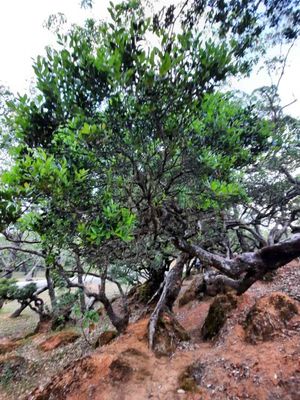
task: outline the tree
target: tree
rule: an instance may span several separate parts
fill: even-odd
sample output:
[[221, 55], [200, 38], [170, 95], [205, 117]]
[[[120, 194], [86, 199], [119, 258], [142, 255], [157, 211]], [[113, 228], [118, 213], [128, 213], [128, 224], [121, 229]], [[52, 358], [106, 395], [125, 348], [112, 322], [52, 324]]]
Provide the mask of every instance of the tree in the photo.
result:
[[[250, 200], [243, 180], [243, 169], [260, 161], [261, 155], [267, 151], [272, 133], [272, 124], [254, 108], [243, 105], [229, 93], [223, 93], [218, 89], [229, 77], [249, 72], [254, 55], [258, 56], [257, 41], [264, 33], [263, 26], [275, 26], [294, 15], [294, 9], [287, 8], [279, 19], [275, 2], [265, 2], [264, 13], [257, 9], [258, 2], [186, 2], [177, 10], [173, 5], [152, 16], [147, 16], [140, 2], [130, 1], [110, 7], [111, 21], [98, 24], [90, 19], [83, 28], [73, 27], [67, 35], [58, 34], [59, 50], [47, 48], [47, 56], [38, 58], [34, 66], [36, 77], [36, 97], [23, 96], [12, 104], [12, 117], [9, 122], [11, 133], [16, 138], [14, 167], [2, 177], [2, 189], [6, 196], [3, 210], [13, 203], [10, 213], [1, 211], [7, 220], [15, 221], [40, 235], [43, 250], [47, 248], [49, 271], [60, 275], [69, 287], [77, 287], [103, 304], [117, 331], [124, 331], [129, 319], [129, 311], [120, 280], [125, 270], [138, 274], [145, 269], [152, 282], [150, 293], [160, 297], [150, 322], [150, 344], [154, 343], [156, 326], [162, 311], [171, 310], [180, 288], [184, 264], [196, 256], [203, 264], [214, 267], [214, 273], [207, 277], [207, 285], [222, 281], [241, 293], [270, 270], [276, 269], [300, 254], [299, 237], [249, 253], [243, 253], [233, 259], [227, 259], [220, 245], [225, 234], [224, 211]], [[89, 292], [79, 280], [75, 284], [70, 278], [70, 272], [81, 274], [88, 269], [102, 279], [99, 292]], [[117, 314], [105, 292], [106, 280], [115, 281], [123, 299], [123, 314]], [[205, 244], [202, 227], [209, 216], [214, 216], [221, 234]], [[65, 267], [60, 260], [61, 250], [67, 250], [80, 257], [82, 269]], [[175, 265], [164, 281], [164, 275], [172, 259], [176, 259]], [[206, 20], [202, 31], [196, 26], [205, 15]], [[188, 23], [190, 30], [180, 29]], [[237, 18], [233, 18], [238, 10], [242, 11]]]

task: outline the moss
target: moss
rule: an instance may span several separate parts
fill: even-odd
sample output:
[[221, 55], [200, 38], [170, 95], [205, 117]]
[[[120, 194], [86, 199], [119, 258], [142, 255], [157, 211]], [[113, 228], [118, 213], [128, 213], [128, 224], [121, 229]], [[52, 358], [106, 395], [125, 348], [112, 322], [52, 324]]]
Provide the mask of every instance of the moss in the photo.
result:
[[183, 376], [179, 378], [179, 384], [180, 388], [188, 392], [194, 392], [198, 389], [196, 384], [193, 378], [188, 376]]
[[146, 282], [140, 286], [137, 291], [138, 291], [138, 296], [140, 301], [145, 302], [147, 302], [151, 297], [151, 288], [149, 282]]
[[285, 296], [279, 294], [275, 294], [277, 295], [274, 295], [271, 301], [275, 308], [275, 309], [279, 311], [279, 315], [282, 321], [285, 322], [289, 321], [294, 315], [298, 314], [298, 310], [295, 304]]
[[233, 294], [229, 293], [225, 295], [220, 295], [215, 298], [209, 309], [209, 311], [203, 326], [201, 330], [201, 334], [204, 340], [208, 340], [212, 339], [218, 335], [221, 329], [225, 325], [226, 320], [230, 313], [237, 305], [237, 299]]
[[196, 361], [196, 362], [189, 366], [179, 375], [178, 382], [180, 388], [188, 392], [196, 392], [198, 391], [198, 387], [201, 383], [205, 370], [205, 364], [200, 362], [201, 361]]
[[170, 356], [176, 349], [177, 345], [181, 342], [191, 340], [188, 334], [185, 330], [171, 313], [164, 313], [160, 318], [157, 326], [157, 330], [155, 335], [154, 348], [155, 355], [159, 357], [164, 356]]
[[27, 362], [24, 357], [14, 355], [4, 359], [0, 360], [0, 384], [4, 386], [10, 385], [13, 382], [20, 381], [24, 372], [27, 367]]
[[264, 297], [258, 300], [248, 313], [244, 323], [245, 335], [245, 340], [250, 343], [254, 344], [260, 341], [264, 341], [271, 340], [276, 334], [279, 331], [286, 327], [287, 323], [294, 315], [298, 314], [298, 310], [296, 304], [284, 294], [276, 293]]
[[258, 341], [266, 341], [270, 339], [276, 330], [280, 328], [277, 320], [270, 314], [266, 311], [261, 309], [258, 307], [254, 306], [247, 315], [244, 326], [246, 331], [246, 335], [245, 338], [248, 343], [254, 344]]

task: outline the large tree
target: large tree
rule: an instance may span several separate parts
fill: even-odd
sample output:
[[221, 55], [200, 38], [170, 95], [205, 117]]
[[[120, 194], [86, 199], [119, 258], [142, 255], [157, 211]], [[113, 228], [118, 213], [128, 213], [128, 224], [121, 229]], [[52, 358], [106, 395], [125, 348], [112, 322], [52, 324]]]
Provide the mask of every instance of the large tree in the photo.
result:
[[[150, 343], [154, 338], [156, 325], [163, 309], [171, 309], [179, 290], [183, 267], [195, 256], [205, 265], [214, 267], [214, 273], [207, 276], [207, 286], [222, 282], [242, 292], [269, 271], [279, 267], [300, 254], [300, 238], [296, 238], [249, 253], [243, 253], [233, 258], [227, 258], [222, 247], [227, 228], [224, 214], [250, 200], [244, 180], [245, 168], [257, 164], [272, 144], [273, 124], [254, 107], [245, 105], [229, 93], [220, 92], [222, 85], [228, 78], [249, 72], [261, 49], [258, 45], [264, 34], [264, 28], [282, 27], [282, 35], [287, 39], [297, 36], [297, 20], [292, 32], [286, 29], [286, 21], [297, 16], [294, 7], [288, 7], [278, 15], [279, 2], [264, 2], [263, 12], [256, 1], [237, 2], [215, 1], [185, 2], [178, 7], [171, 6], [149, 17], [140, 2], [130, 1], [110, 7], [111, 21], [98, 23], [89, 20], [84, 27], [73, 27], [67, 35], [58, 34], [58, 49], [48, 48], [46, 56], [38, 58], [34, 66], [36, 77], [36, 96], [23, 96], [12, 104], [12, 116], [8, 123], [14, 139], [14, 167], [3, 175], [1, 189], [5, 195], [2, 205], [3, 225], [15, 221], [38, 234], [52, 269], [63, 277], [67, 285], [81, 288], [88, 295], [102, 302], [112, 322], [120, 332], [125, 328], [129, 317], [125, 296], [120, 283], [125, 271], [134, 281], [134, 275], [146, 271], [151, 280], [151, 296], [157, 289], [160, 297], [150, 323]], [[70, 278], [70, 272], [82, 274], [86, 268], [101, 277], [101, 290], [97, 293], [88, 292], [79, 280], [75, 283]], [[117, 315], [105, 292], [105, 283], [108, 279], [116, 282], [124, 299], [124, 313]], [[83, 261], [70, 270], [62, 264], [60, 254], [62, 249], [69, 250]], [[219, 233], [207, 241], [205, 228], [212, 217]], [[176, 259], [174, 267], [160, 287], [172, 259]]]

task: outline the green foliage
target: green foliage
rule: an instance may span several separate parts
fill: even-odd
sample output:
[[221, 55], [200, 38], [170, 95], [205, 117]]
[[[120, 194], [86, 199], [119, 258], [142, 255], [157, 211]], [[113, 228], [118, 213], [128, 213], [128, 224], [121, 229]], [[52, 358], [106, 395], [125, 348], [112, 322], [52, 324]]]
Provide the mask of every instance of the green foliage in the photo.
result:
[[83, 328], [90, 328], [90, 326], [99, 322], [99, 314], [94, 310], [89, 310], [84, 313], [83, 320], [82, 324]]
[[52, 325], [52, 329], [58, 330], [63, 328], [66, 324], [66, 323], [70, 321], [71, 317], [72, 310], [74, 306], [78, 300], [78, 293], [73, 293], [69, 291], [63, 291], [56, 299], [56, 303], [54, 309], [52, 310], [53, 316]]
[[82, 312], [78, 303], [73, 306], [73, 312], [77, 319], [81, 318], [82, 320], [82, 328], [85, 329], [89, 328], [99, 322], [99, 313], [95, 310], [88, 310], [83, 313]]
[[35, 283], [30, 283], [22, 288], [19, 288], [16, 284], [16, 280], [12, 279], [0, 278], [0, 298], [7, 300], [17, 300], [19, 301], [31, 299], [34, 293], [36, 292], [37, 288]]
[[[257, 162], [269, 146], [273, 125], [254, 107], [238, 101], [231, 93], [221, 93], [220, 88], [228, 79], [249, 72], [253, 59], [249, 53], [258, 54], [258, 40], [263, 29], [258, 11], [251, 8], [251, 2], [209, 2], [209, 13], [206, 8], [207, 1], [186, 3], [177, 20], [175, 7], [169, 7], [157, 15], [148, 16], [140, 1], [126, 1], [109, 7], [110, 22], [87, 21], [83, 27], [73, 26], [67, 34], [57, 33], [57, 48], [46, 48], [46, 55], [37, 57], [34, 66], [36, 85], [34, 94], [21, 96], [11, 103], [7, 125], [14, 140], [10, 150], [14, 164], [10, 170], [2, 174], [1, 185], [0, 215], [5, 223], [19, 221], [21, 228], [35, 231], [51, 254], [53, 265], [62, 250], [79, 251], [91, 267], [103, 270], [103, 265], [126, 270], [129, 265], [133, 272], [139, 271], [145, 260], [149, 266], [165, 252], [174, 252], [175, 239], [196, 228], [198, 219], [205, 213], [220, 211], [249, 200], [243, 175], [244, 168]], [[200, 18], [204, 18], [203, 30], [196, 26]], [[266, 9], [275, 11], [268, 2], [263, 2]], [[90, 6], [92, 1], [84, 1], [82, 6]], [[121, 280], [125, 277], [120, 273], [117, 278]], [[283, 145], [276, 136], [278, 146]], [[240, 6], [245, 3], [245, 12]]]

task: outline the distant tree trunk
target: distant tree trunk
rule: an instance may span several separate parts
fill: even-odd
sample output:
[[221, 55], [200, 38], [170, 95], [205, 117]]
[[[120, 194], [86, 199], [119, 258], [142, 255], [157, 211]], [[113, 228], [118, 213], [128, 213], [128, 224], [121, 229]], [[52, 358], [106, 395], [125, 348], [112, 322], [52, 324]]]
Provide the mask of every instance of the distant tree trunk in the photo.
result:
[[[78, 283], [83, 286], [84, 285], [83, 278], [84, 270], [83, 270], [79, 254], [77, 253], [75, 253], [76, 263], [77, 272], [78, 276]], [[80, 307], [82, 313], [84, 314], [86, 311], [87, 306], [86, 308], [85, 296], [84, 291], [81, 290], [79, 295]]]
[[126, 300], [124, 297], [123, 310], [123, 315], [121, 316], [116, 313], [113, 308], [111, 302], [107, 297], [105, 291], [106, 282], [107, 276], [107, 267], [100, 266], [98, 270], [102, 270], [100, 290], [97, 292], [93, 292], [86, 288], [83, 284], [75, 283], [69, 279], [63, 268], [57, 262], [57, 266], [62, 277], [66, 280], [69, 288], [74, 287], [82, 289], [87, 297], [91, 298], [102, 303], [107, 314], [111, 322], [118, 332], [121, 333], [125, 330], [128, 324], [129, 320], [129, 310], [127, 306]]
[[162, 263], [159, 268], [156, 268], [151, 270], [151, 274], [148, 281], [143, 284], [148, 286], [147, 287], [147, 300], [154, 298], [161, 293], [159, 293], [159, 292], [163, 282], [164, 282], [165, 276], [166, 271], [168, 271], [173, 260], [165, 259]]
[[244, 237], [243, 233], [238, 230], [236, 230], [236, 234], [239, 242], [240, 247], [243, 252], [247, 252], [250, 251], [250, 247], [248, 243], [247, 242], [246, 238]]
[[[51, 317], [46, 313], [45, 313], [43, 300], [37, 296], [44, 292], [49, 288], [47, 286], [43, 286], [34, 293], [31, 298], [24, 300], [18, 302], [21, 304], [19, 308], [14, 311], [10, 316], [10, 318], [16, 318], [29, 306], [31, 309], [39, 314], [40, 318], [43, 318], [44, 316], [48, 318]], [[32, 301], [35, 305], [35, 307], [32, 306]], [[7, 300], [13, 300], [11, 298]]]
[[118, 332], [119, 333], [120, 333], [124, 332], [127, 327], [129, 320], [129, 314], [127, 313], [123, 316], [121, 317], [114, 312], [116, 311], [114, 311], [111, 303], [106, 296], [100, 296], [99, 299], [103, 305], [108, 316], [111, 322]]
[[55, 312], [57, 304], [56, 296], [52, 278], [51, 279], [50, 268], [49, 266], [46, 266], [45, 275], [47, 283], [48, 291], [50, 299], [52, 310], [52, 312]]
[[26, 281], [30, 281], [34, 279], [33, 278], [35, 273], [35, 271], [38, 265], [36, 263], [26, 275], [25, 278]]
[[10, 279], [12, 278], [13, 274], [13, 269], [8, 269], [10, 270], [7, 270], [5, 274], [5, 278]]
[[93, 296], [102, 303], [109, 318], [111, 322], [116, 329], [120, 333], [124, 332], [128, 324], [129, 320], [129, 310], [127, 306], [126, 299], [122, 300], [126, 302], [123, 305], [123, 311], [124, 315], [121, 316], [116, 314], [113, 308], [111, 303], [107, 297], [105, 292], [107, 275], [107, 266], [105, 266], [102, 273], [101, 278], [101, 283], [100, 290], [98, 296]]
[[15, 310], [10, 316], [10, 318], [16, 318], [20, 316], [24, 309], [26, 309], [28, 307], [29, 303], [28, 301], [24, 301], [23, 303], [22, 301], [20, 307]]

